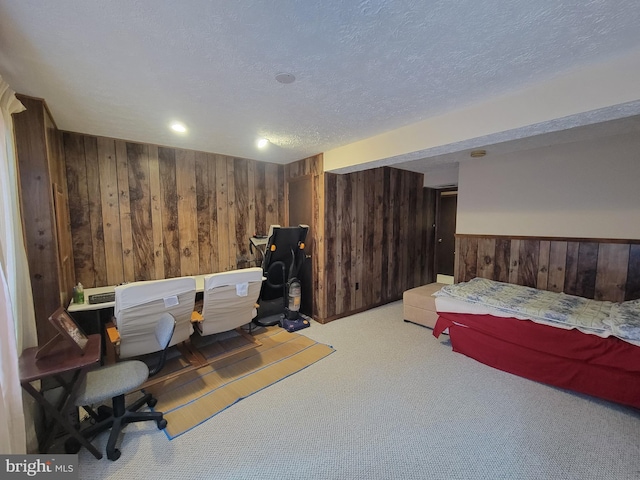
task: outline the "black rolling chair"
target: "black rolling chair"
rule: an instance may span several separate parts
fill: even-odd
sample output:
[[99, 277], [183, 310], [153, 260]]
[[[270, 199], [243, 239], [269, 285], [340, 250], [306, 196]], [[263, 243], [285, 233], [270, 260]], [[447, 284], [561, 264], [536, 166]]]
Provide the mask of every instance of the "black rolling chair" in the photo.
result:
[[[146, 394], [129, 406], [125, 406], [125, 394], [139, 388], [149, 377], [154, 375], [162, 369], [166, 360], [167, 350], [174, 332], [176, 322], [174, 317], [169, 313], [165, 313], [160, 317], [155, 330], [155, 334], [161, 354], [160, 358], [156, 365], [150, 369], [144, 362], [137, 360], [130, 360], [99, 368], [88, 373], [75, 399], [75, 405], [84, 407], [97, 422], [80, 433], [85, 437], [92, 438], [99, 433], [111, 428], [111, 430], [106, 449], [107, 457], [114, 461], [120, 457], [121, 453], [116, 447], [116, 442], [121, 431], [129, 423], [144, 421], [155, 421], [159, 429], [164, 429], [167, 424], [162, 412], [137, 412], [145, 403], [152, 408], [158, 401], [150, 394]], [[70, 437], [65, 444], [65, 452], [70, 453], [75, 453], [79, 450], [80, 446], [76, 439]], [[106, 407], [100, 407], [97, 414], [90, 406], [100, 403], [112, 399], [112, 408]]]
[[296, 277], [304, 259], [304, 244], [309, 228], [306, 224], [295, 227], [280, 227], [274, 226], [265, 250], [264, 260], [262, 264], [265, 279], [263, 283], [258, 301], [258, 316], [253, 320], [255, 324], [262, 326], [276, 325], [280, 319], [278, 315], [284, 313], [285, 307], [287, 282], [292, 278]]

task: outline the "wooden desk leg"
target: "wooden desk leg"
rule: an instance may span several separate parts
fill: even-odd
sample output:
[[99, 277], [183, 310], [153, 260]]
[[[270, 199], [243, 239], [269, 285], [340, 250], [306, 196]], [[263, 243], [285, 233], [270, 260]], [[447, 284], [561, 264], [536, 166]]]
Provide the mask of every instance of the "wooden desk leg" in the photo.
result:
[[[51, 405], [42, 394], [29, 383], [27, 382], [21, 384], [22, 386], [57, 422], [65, 428], [65, 430], [80, 442], [84, 446], [98, 459], [102, 459], [102, 454], [85, 438], [79, 432], [68, 420], [63, 414]], [[56, 429], [51, 429], [40, 453], [45, 453], [49, 446], [50, 440], [55, 430]]]

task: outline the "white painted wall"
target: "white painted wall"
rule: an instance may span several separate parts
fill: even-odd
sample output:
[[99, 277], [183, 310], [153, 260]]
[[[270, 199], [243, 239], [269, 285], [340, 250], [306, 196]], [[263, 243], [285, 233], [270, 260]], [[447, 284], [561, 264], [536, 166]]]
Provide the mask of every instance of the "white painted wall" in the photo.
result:
[[441, 188], [445, 186], [458, 185], [458, 164], [456, 163], [451, 165], [446, 165], [438, 168], [430, 169], [424, 176], [423, 186], [431, 188]]
[[631, 134], [537, 149], [493, 158], [489, 155], [481, 159], [469, 159], [459, 165], [457, 233], [497, 235], [640, 239], [640, 137]]

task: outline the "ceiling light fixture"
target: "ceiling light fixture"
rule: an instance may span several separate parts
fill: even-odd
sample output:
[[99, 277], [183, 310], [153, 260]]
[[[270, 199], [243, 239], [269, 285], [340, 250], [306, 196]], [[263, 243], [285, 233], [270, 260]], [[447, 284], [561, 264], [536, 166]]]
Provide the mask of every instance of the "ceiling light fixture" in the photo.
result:
[[187, 129], [186, 130], [186, 126], [180, 123], [176, 122], [175, 122], [171, 124], [171, 129], [179, 133], [185, 133]]
[[269, 141], [269, 140], [265, 138], [262, 138], [258, 140], [257, 143], [258, 148], [264, 148], [268, 145]]
[[486, 150], [475, 150], [470, 152], [470, 156], [473, 158], [479, 158], [483, 157], [487, 154]]
[[285, 84], [289, 84], [294, 82], [295, 80], [295, 76], [289, 73], [280, 73], [276, 74], [275, 79], [280, 83]]

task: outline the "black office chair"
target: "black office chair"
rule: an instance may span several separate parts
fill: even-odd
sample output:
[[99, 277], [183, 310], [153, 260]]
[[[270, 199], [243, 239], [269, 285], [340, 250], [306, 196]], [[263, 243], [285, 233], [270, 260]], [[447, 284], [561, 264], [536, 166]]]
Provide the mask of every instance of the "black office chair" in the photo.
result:
[[[107, 457], [114, 461], [120, 457], [121, 453], [115, 446], [119, 435], [123, 428], [129, 423], [152, 420], [156, 422], [158, 429], [164, 429], [167, 424], [162, 412], [137, 412], [145, 403], [150, 407], [156, 406], [157, 400], [148, 393], [129, 406], [125, 406], [125, 394], [139, 388], [149, 377], [154, 375], [162, 369], [166, 360], [167, 350], [175, 329], [176, 319], [169, 313], [165, 313], [160, 317], [155, 330], [155, 334], [161, 354], [160, 358], [154, 367], [150, 369], [145, 362], [137, 360], [130, 360], [99, 368], [88, 373], [75, 398], [75, 405], [84, 407], [97, 423], [80, 432], [86, 438], [92, 438], [99, 433], [111, 428], [111, 430], [106, 449]], [[65, 452], [70, 453], [78, 453], [81, 444], [74, 438], [70, 438], [65, 443]], [[99, 407], [97, 414], [90, 406], [103, 402], [112, 399], [112, 408]]]
[[262, 326], [276, 325], [280, 320], [278, 315], [284, 313], [287, 294], [286, 290], [289, 279], [296, 277], [304, 260], [304, 244], [309, 228], [306, 224], [295, 227], [274, 227], [268, 241], [262, 266], [265, 279], [263, 283], [258, 301], [258, 316], [253, 320], [255, 324]]

